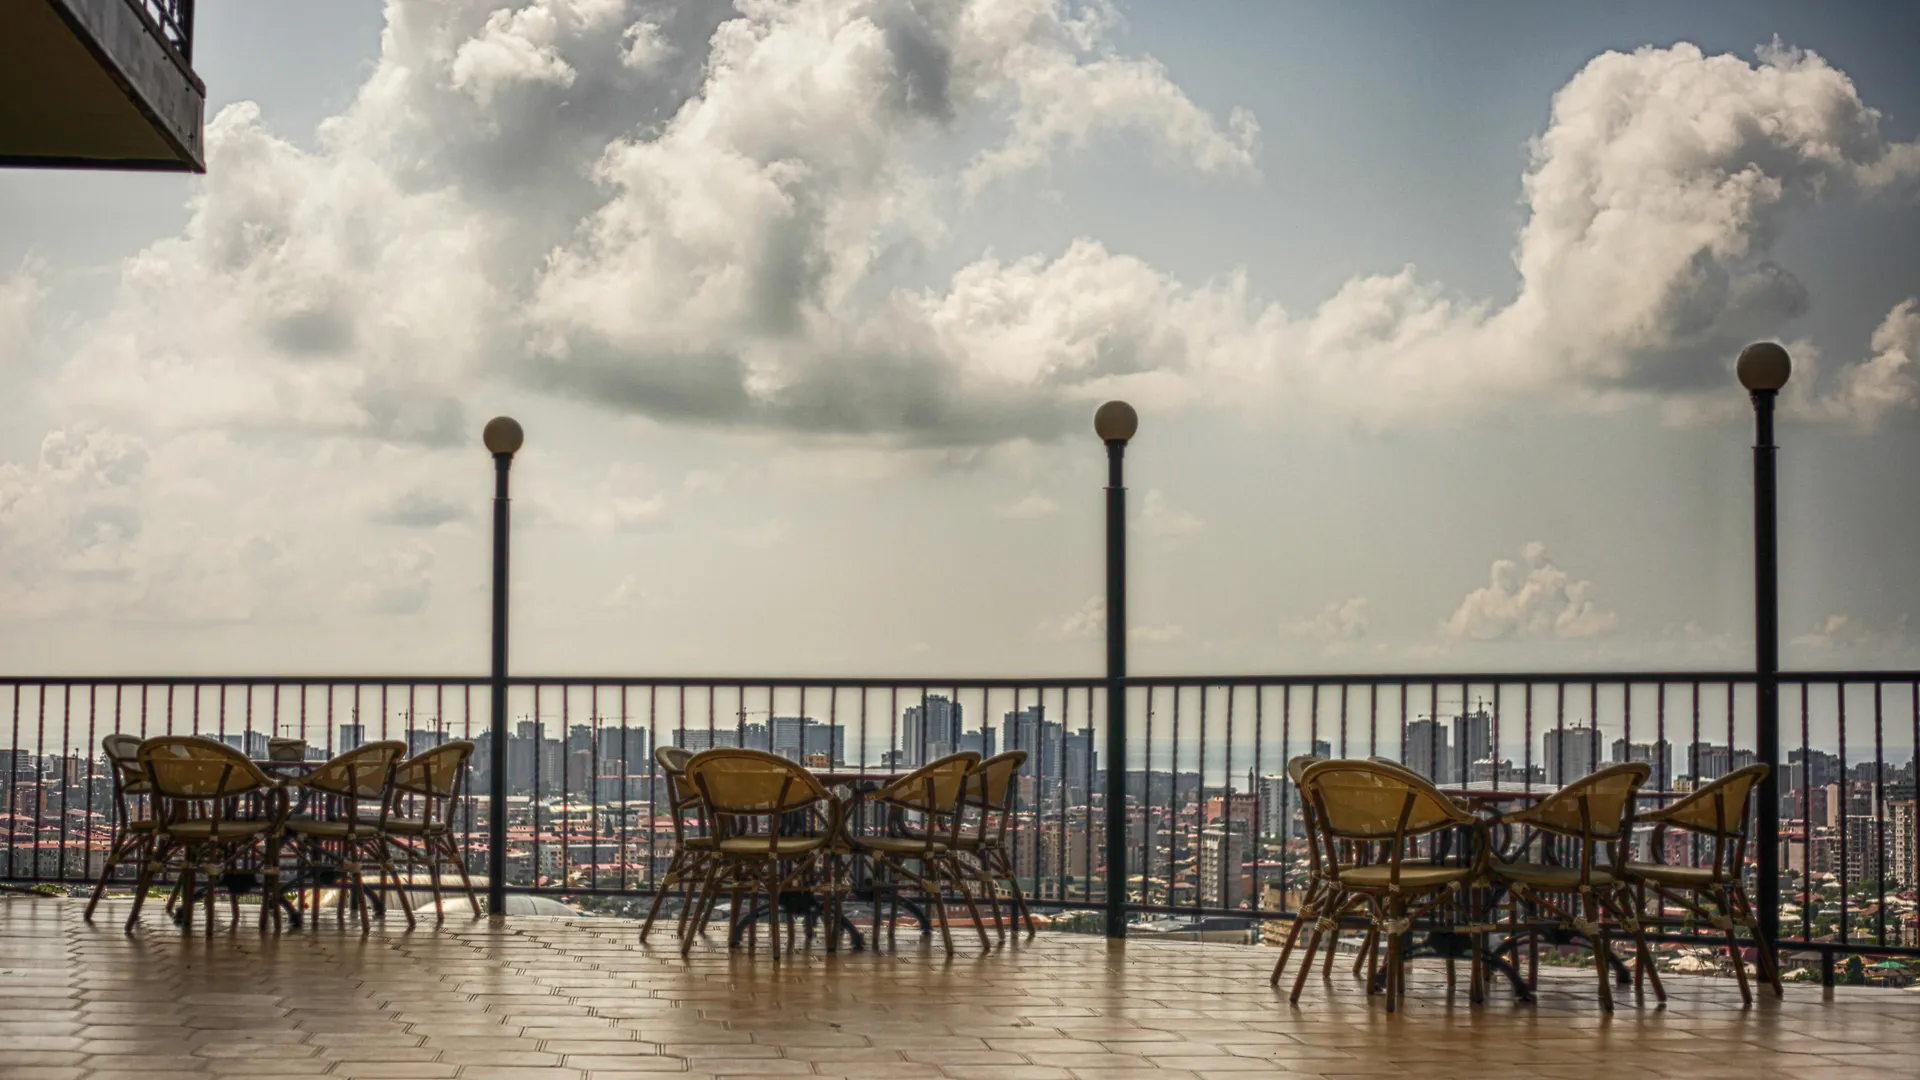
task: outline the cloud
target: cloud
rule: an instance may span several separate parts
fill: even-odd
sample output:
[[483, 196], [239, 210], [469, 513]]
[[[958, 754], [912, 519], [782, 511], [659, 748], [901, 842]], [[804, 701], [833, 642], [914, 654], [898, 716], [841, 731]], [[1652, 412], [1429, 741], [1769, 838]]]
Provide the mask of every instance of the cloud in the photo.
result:
[[471, 508], [444, 496], [418, 488], [412, 488], [376, 508], [370, 518], [377, 524], [411, 528], [433, 528], [446, 524], [467, 520], [471, 515]]
[[347, 594], [355, 605], [370, 614], [402, 616], [418, 614], [427, 607], [432, 595], [435, 550], [424, 542], [415, 542], [363, 561], [360, 577], [348, 587]]
[[1904, 614], [1884, 625], [1878, 625], [1849, 614], [1835, 613], [1827, 616], [1816, 627], [1789, 640], [1789, 646], [1805, 651], [1817, 660], [1874, 658], [1879, 659], [1912, 658], [1916, 652], [1910, 617]]
[[13, 273], [0, 278], [0, 375], [4, 375], [9, 366], [23, 365], [34, 338], [39, 309], [46, 293], [38, 264], [29, 262]]
[[1043, 518], [1057, 514], [1060, 509], [1059, 504], [1051, 498], [1037, 492], [1032, 492], [1018, 500], [997, 506], [992, 511], [995, 517], [1006, 519], [1027, 520]]
[[630, 574], [625, 576], [601, 598], [601, 606], [610, 609], [626, 609], [645, 605], [649, 599], [649, 594], [636, 576]]
[[[1106, 609], [1104, 599], [1096, 596], [1090, 598], [1078, 609], [1060, 616], [1042, 620], [1035, 628], [1035, 635], [1045, 640], [1060, 641], [1091, 639], [1103, 636], [1106, 630]], [[1177, 623], [1129, 627], [1127, 635], [1130, 642], [1148, 645], [1168, 644], [1183, 639], [1186, 635], [1185, 628]]]
[[1044, 639], [1058, 641], [1093, 638], [1104, 633], [1106, 612], [1104, 600], [1098, 596], [1089, 598], [1080, 608], [1063, 615], [1042, 620], [1035, 628], [1036, 635]]
[[[1188, 282], [1086, 236], [1050, 252], [950, 251], [953, 226], [972, 194], [1051, 165], [1102, 140], [1177, 163], [1205, 183], [1253, 177], [1259, 166], [1258, 120], [1199, 108], [1158, 61], [1124, 51], [1106, 0], [756, 0], [666, 8], [636, 0], [390, 0], [380, 57], [353, 101], [306, 150], [273, 133], [254, 103], [226, 107], [207, 127], [209, 167], [184, 230], [127, 260], [111, 310], [71, 335], [59, 385], [66, 403], [120, 426], [314, 433], [411, 446], [448, 446], [472, 437], [467, 395], [497, 380], [675, 423], [772, 430], [840, 444], [966, 446], [1058, 437], [1082, 426], [1093, 403], [1122, 393], [1146, 408], [1241, 407], [1382, 429], [1528, 405], [1593, 409], [1646, 400], [1689, 422], [1728, 414], [1729, 359], [1746, 341], [1786, 333], [1811, 293], [1772, 253], [1790, 213], [1824, 200], [1905, 193], [1920, 180], [1920, 144], [1890, 142], [1850, 79], [1814, 53], [1770, 45], [1751, 61], [1685, 44], [1598, 55], [1557, 92], [1522, 179], [1524, 216], [1513, 246], [1520, 287], [1509, 302], [1463, 296], [1405, 266], [1351, 279], [1313, 309], [1293, 313], [1256, 294], [1239, 269]], [[1914, 302], [1890, 311], [1866, 360], [1824, 365], [1808, 342], [1787, 407], [1830, 422], [1880, 423], [1915, 411]], [[944, 280], [919, 281], [900, 268], [958, 254]]]
[[1369, 600], [1364, 596], [1357, 596], [1331, 603], [1309, 619], [1283, 624], [1282, 631], [1290, 635], [1311, 638], [1333, 642], [1354, 641], [1366, 637], [1369, 627], [1368, 610]]
[[1480, 641], [1550, 638], [1585, 638], [1607, 633], [1617, 625], [1619, 616], [1595, 603], [1591, 581], [1576, 580], [1549, 560], [1544, 543], [1531, 542], [1523, 546], [1521, 560], [1499, 559], [1492, 564], [1488, 585], [1470, 592], [1440, 629], [1450, 638]]
[[1145, 493], [1139, 519], [1140, 528], [1147, 535], [1171, 544], [1179, 543], [1205, 532], [1208, 526], [1205, 520], [1190, 512], [1175, 506], [1160, 490], [1150, 489]]

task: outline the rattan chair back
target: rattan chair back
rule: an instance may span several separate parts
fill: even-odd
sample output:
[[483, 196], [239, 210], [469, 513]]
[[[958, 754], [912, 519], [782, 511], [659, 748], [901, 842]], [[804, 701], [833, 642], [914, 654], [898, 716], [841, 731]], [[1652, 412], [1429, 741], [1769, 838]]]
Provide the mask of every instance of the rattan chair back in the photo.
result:
[[359, 800], [383, 798], [387, 791], [395, 766], [407, 753], [407, 744], [396, 740], [367, 743], [337, 755], [302, 779], [301, 786], [321, 794]]
[[1728, 839], [1745, 839], [1749, 804], [1758, 785], [1769, 774], [1769, 765], [1757, 763], [1730, 772], [1666, 807], [1640, 815], [1643, 822], [1664, 824], [1707, 835]]
[[1331, 840], [1359, 842], [1398, 841], [1455, 826], [1475, 824], [1475, 820], [1422, 777], [1397, 765], [1379, 762], [1340, 759], [1317, 762], [1303, 770], [1302, 783], [1322, 830]]
[[1508, 815], [1507, 822], [1531, 826], [1545, 832], [1597, 842], [1611, 843], [1621, 840], [1632, 827], [1635, 798], [1652, 771], [1646, 763], [1630, 762], [1606, 767], [1572, 782], [1531, 807]]
[[732, 818], [777, 815], [803, 810], [822, 801], [830, 801], [833, 797], [807, 769], [792, 761], [764, 751], [739, 748], [717, 748], [696, 754], [686, 765], [686, 775], [713, 814]]
[[970, 775], [981, 762], [980, 755], [971, 751], [964, 751], [941, 758], [891, 782], [871, 796], [872, 800], [905, 810], [931, 814], [951, 814], [957, 807]]
[[456, 798], [465, 779], [466, 766], [475, 748], [475, 744], [465, 740], [456, 740], [428, 749], [396, 765], [392, 783], [397, 792], [440, 799]]
[[240, 751], [228, 745], [198, 736], [161, 736], [141, 742], [137, 758], [140, 768], [155, 795], [167, 800], [189, 803], [216, 802], [274, 787], [277, 783]]

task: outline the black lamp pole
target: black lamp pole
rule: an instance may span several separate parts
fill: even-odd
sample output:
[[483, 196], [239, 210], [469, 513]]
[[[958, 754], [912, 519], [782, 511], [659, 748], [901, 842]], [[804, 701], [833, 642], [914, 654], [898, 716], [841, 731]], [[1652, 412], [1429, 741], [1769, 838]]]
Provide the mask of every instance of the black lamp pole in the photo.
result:
[[1095, 429], [1107, 449], [1108, 483], [1106, 490], [1106, 616], [1107, 672], [1106, 865], [1107, 887], [1104, 930], [1109, 939], [1125, 938], [1128, 873], [1128, 849], [1126, 703], [1127, 648], [1124, 451], [1138, 427], [1136, 410], [1124, 402], [1107, 402], [1095, 414]]
[[495, 491], [493, 509], [491, 665], [490, 706], [488, 904], [490, 915], [506, 915], [507, 790], [508, 756], [507, 706], [509, 547], [509, 475], [513, 456], [525, 440], [521, 426], [509, 417], [498, 417], [487, 424], [482, 437], [495, 462]]
[[1738, 377], [1750, 394], [1755, 413], [1756, 433], [1753, 461], [1754, 505], [1756, 680], [1756, 745], [1758, 759], [1769, 767], [1767, 775], [1759, 784], [1756, 829], [1760, 846], [1757, 855], [1759, 933], [1771, 947], [1777, 943], [1779, 930], [1780, 880], [1779, 823], [1780, 819], [1779, 652], [1776, 445], [1774, 437], [1774, 409], [1779, 390], [1786, 384], [1792, 367], [1787, 351], [1775, 343], [1758, 343], [1742, 351], [1737, 364]]

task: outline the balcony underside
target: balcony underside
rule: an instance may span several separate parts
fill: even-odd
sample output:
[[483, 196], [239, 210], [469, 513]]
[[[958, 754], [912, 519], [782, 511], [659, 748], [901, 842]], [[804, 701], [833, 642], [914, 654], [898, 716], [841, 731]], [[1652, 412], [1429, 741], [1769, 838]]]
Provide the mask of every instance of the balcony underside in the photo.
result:
[[182, 937], [153, 906], [137, 932], [123, 935], [124, 903], [107, 903], [94, 925], [81, 922], [82, 901], [0, 899], [0, 1075], [295, 1075], [453, 1077], [459, 1080], [605, 1080], [674, 1074], [694, 1077], [798, 1075], [946, 1080], [1373, 1076], [1583, 1078], [1598, 1076], [1908, 1078], [1920, 1046], [1920, 1016], [1910, 995], [1862, 988], [1789, 986], [1786, 999], [1743, 1010], [1730, 980], [1672, 976], [1668, 1007], [1635, 1004], [1627, 991], [1612, 1018], [1595, 1009], [1590, 970], [1546, 971], [1539, 1005], [1516, 1006], [1504, 996], [1470, 1010], [1462, 988], [1449, 1000], [1443, 968], [1430, 961], [1417, 966], [1404, 1010], [1392, 1018], [1343, 970], [1312, 981], [1298, 1009], [1266, 983], [1274, 949], [1132, 941], [1116, 952], [1101, 938], [1051, 933], [984, 954], [972, 947], [951, 961], [904, 933], [896, 950], [825, 957], [817, 941], [776, 967], [766, 953], [726, 952], [717, 933], [682, 962], [669, 934], [640, 946], [633, 921], [610, 919], [452, 919], [409, 932], [394, 918], [367, 937], [325, 919], [319, 928], [263, 937], [250, 923], [229, 930], [223, 902], [215, 935]]
[[158, 27], [127, 0], [0, 0], [6, 32], [0, 35], [0, 165], [15, 166], [204, 172], [202, 140], [205, 89], [178, 53], [161, 38]]

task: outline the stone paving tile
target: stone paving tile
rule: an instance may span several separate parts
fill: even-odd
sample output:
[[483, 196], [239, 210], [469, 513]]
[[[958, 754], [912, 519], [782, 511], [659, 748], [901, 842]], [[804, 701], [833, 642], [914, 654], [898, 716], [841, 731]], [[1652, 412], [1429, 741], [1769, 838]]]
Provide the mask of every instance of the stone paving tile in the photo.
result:
[[949, 961], [912, 934], [892, 950], [825, 957], [817, 948], [792, 951], [776, 970], [764, 948], [752, 958], [704, 940], [684, 962], [668, 938], [640, 947], [631, 922], [579, 919], [452, 920], [413, 931], [382, 925], [363, 938], [352, 923], [263, 935], [250, 924], [184, 939], [159, 917], [127, 936], [111, 901], [91, 926], [73, 901], [0, 899], [0, 1079], [83, 1080], [314, 1076], [391, 1080], [632, 1080], [799, 1076], [861, 1080], [1354, 1080], [1471, 1080], [1494, 1073], [1513, 1080], [1592, 1080], [1595, 1060], [1662, 1080], [1744, 1080], [1782, 1074], [1805, 1080], [1910, 1080], [1920, 1047], [1920, 1010], [1910, 995], [1869, 989], [1791, 986], [1787, 999], [1744, 1008], [1730, 982], [1673, 976], [1665, 1008], [1620, 995], [1620, 1011], [1606, 1018], [1593, 1006], [1591, 973], [1547, 971], [1539, 1005], [1523, 1008], [1500, 996], [1481, 1009], [1447, 993], [1441, 967], [1416, 966], [1406, 1008], [1392, 1017], [1344, 971], [1313, 981], [1298, 1009], [1265, 982], [1272, 952], [1261, 948], [1141, 942], [1114, 949], [1100, 939], [1054, 934]]

